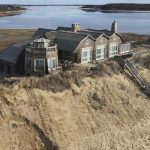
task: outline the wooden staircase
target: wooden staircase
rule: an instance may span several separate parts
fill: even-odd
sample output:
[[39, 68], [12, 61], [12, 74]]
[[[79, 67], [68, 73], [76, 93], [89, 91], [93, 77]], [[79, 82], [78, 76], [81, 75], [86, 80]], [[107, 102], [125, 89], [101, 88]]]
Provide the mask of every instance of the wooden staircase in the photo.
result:
[[144, 79], [142, 78], [138, 71], [133, 64], [133, 63], [128, 60], [125, 60], [124, 63], [124, 67], [127, 68], [127, 69], [134, 78], [139, 85], [142, 90], [150, 97], [150, 83], [149, 83]]

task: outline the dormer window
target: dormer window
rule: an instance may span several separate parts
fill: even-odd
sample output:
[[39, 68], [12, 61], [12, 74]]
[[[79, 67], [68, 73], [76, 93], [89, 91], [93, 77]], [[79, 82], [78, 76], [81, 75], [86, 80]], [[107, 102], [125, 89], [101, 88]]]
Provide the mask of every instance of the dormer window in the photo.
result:
[[34, 42], [33, 45], [33, 47], [42, 48], [44, 47], [44, 43], [40, 42]]
[[37, 46], [38, 44], [38, 48], [43, 48], [44, 47], [44, 43], [38, 43]]
[[40, 48], [48, 48], [49, 46], [50, 40], [48, 39], [42, 38], [40, 38], [33, 41], [33, 47]]

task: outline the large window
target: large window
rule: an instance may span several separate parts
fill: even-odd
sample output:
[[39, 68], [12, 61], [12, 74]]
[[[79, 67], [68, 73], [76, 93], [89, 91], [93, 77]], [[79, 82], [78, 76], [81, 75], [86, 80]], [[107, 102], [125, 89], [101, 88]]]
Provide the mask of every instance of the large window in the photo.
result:
[[33, 46], [39, 48], [43, 48], [44, 47], [44, 43], [40, 42], [35, 42], [34, 41]]
[[58, 62], [56, 58], [50, 58], [52, 59], [48, 59], [48, 70], [50, 70], [57, 67], [58, 66]]
[[104, 57], [106, 48], [105, 46], [97, 46], [96, 55], [96, 60], [99, 60], [104, 59], [105, 55]]
[[110, 46], [109, 57], [113, 57], [118, 54], [118, 45], [114, 44], [111, 44]]
[[126, 53], [130, 51], [131, 45], [130, 43], [125, 43], [127, 44], [122, 44], [121, 47], [121, 53]]
[[83, 48], [82, 51], [82, 61], [81, 59], [82, 63], [91, 62], [92, 60], [92, 48]]
[[32, 66], [32, 62], [31, 58], [26, 57], [25, 60], [25, 67], [27, 70], [31, 70]]
[[45, 59], [35, 59], [35, 67], [34, 65], [35, 71], [41, 72], [44, 72], [45, 70]]

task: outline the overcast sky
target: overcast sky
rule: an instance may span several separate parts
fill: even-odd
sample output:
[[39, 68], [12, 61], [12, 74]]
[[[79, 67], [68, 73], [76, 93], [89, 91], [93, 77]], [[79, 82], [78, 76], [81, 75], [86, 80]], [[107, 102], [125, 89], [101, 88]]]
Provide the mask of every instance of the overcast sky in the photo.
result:
[[150, 3], [150, 0], [0, 0], [0, 3], [3, 4], [9, 3], [10, 4], [97, 4], [112, 3], [118, 3], [116, 2], [123, 3], [127, 2], [131, 3], [129, 2], [135, 3], [133, 2], [138, 3]]

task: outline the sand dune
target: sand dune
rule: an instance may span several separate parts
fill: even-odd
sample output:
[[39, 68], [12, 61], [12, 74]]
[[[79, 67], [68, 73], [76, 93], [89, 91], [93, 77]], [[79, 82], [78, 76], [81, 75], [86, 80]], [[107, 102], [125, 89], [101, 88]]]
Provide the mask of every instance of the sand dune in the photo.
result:
[[[1, 84], [0, 93], [0, 145], [0, 150], [21, 150], [26, 149], [30, 150], [37, 149], [37, 150], [44, 149], [48, 149], [48, 147], [54, 147], [54, 149], [67, 150], [135, 150], [150, 150], [150, 102], [148, 97], [143, 93], [139, 89], [133, 82], [121, 74], [114, 74], [113, 76], [93, 77], [86, 77], [82, 79], [82, 85], [80, 86], [74, 83], [70, 83], [70, 89], [55, 93], [50, 91], [37, 88], [28, 88], [23, 86], [27, 78], [21, 79], [21, 82], [12, 83], [8, 85]], [[145, 78], [149, 80], [150, 72], [149, 70], [143, 69], [142, 73]], [[9, 80], [15, 81], [14, 78]]]

